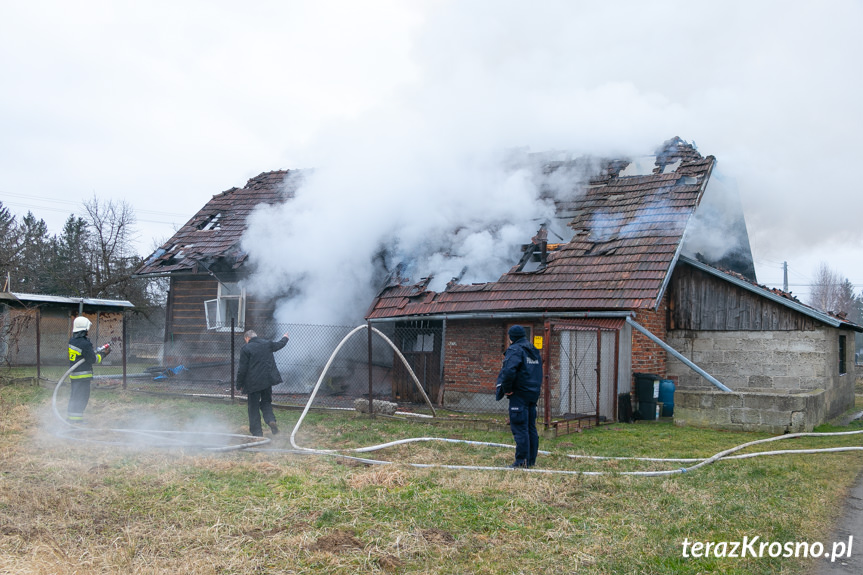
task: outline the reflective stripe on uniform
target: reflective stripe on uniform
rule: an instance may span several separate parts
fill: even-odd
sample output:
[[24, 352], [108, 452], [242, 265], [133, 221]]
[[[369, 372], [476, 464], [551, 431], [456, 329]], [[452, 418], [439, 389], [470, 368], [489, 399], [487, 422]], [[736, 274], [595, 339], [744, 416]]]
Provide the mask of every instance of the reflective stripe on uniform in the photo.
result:
[[69, 376], [70, 379], [75, 379], [92, 378], [93, 376], [92, 370], [87, 372], [75, 373], [74, 373]]
[[69, 360], [73, 362], [77, 360], [77, 357], [81, 355], [82, 349], [72, 345], [69, 345], [68, 348]]

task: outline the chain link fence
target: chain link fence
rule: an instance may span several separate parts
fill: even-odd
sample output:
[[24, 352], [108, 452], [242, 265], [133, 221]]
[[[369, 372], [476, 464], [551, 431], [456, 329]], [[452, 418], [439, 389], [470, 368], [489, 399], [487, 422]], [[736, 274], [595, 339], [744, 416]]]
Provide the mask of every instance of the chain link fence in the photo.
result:
[[[257, 336], [276, 341], [285, 333], [289, 334], [289, 343], [274, 356], [283, 382], [273, 387], [274, 402], [286, 406], [305, 406], [317, 384], [314, 407], [354, 409], [356, 399], [384, 401], [398, 405], [399, 410], [426, 412], [442, 404], [440, 333], [430, 334], [428, 330], [396, 329], [391, 325], [375, 327], [372, 331], [384, 333], [386, 340], [376, 333], [370, 338], [368, 329], [358, 330], [346, 339], [357, 326], [337, 326], [270, 323], [256, 326]], [[245, 343], [242, 330], [229, 328], [179, 334], [165, 339], [164, 320], [127, 313], [116, 321], [94, 322], [88, 335], [95, 347], [110, 342], [113, 349], [102, 363], [94, 367], [95, 386], [123, 387], [128, 390], [208, 397], [242, 398], [235, 381], [240, 352]], [[7, 380], [34, 378], [56, 383], [69, 367], [67, 345], [71, 332], [71, 319], [68, 314], [55, 316], [30, 310], [19, 314], [0, 326], [0, 351], [3, 355], [0, 378]], [[404, 357], [422, 387], [421, 392], [398, 353]], [[430, 351], [437, 341], [437, 350]]]
[[[368, 327], [269, 323], [256, 325], [257, 336], [274, 341], [289, 333], [289, 343], [274, 355], [282, 381], [273, 388], [274, 404], [303, 408], [315, 391], [314, 408], [354, 409], [359, 405], [367, 408], [369, 398], [395, 405], [399, 411], [426, 413], [442, 408], [452, 413], [501, 416], [504, 423], [507, 401], [495, 401], [496, 354], [492, 353], [480, 371], [480, 360], [472, 361], [468, 352], [466, 373], [458, 373], [457, 357], [445, 352], [458, 342], [454, 331], [449, 337], [444, 322], [379, 322]], [[114, 321], [97, 321], [89, 332], [95, 346], [110, 342], [114, 350], [95, 370], [94, 385], [122, 387], [129, 390], [203, 397], [242, 398], [235, 381], [244, 332], [230, 328], [204, 330], [165, 337], [164, 319], [127, 312]], [[620, 363], [629, 357], [629, 348], [621, 349], [620, 325], [594, 326], [564, 321], [547, 321], [545, 326], [543, 355], [547, 376], [538, 409], [546, 428], [565, 433], [618, 418], [618, 394], [629, 395], [628, 366]], [[17, 315], [14, 324], [1, 326], [5, 363], [0, 376], [13, 379], [28, 374], [55, 383], [68, 368], [67, 343], [71, 330], [71, 318], [32, 313]], [[502, 326], [491, 331], [504, 333]]]

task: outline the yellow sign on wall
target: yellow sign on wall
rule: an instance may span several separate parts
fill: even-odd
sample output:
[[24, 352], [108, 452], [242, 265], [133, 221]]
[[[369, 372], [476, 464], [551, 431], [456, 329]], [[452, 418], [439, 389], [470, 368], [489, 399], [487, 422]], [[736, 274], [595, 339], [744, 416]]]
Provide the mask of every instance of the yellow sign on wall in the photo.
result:
[[533, 341], [534, 347], [538, 349], [542, 349], [543, 345], [543, 337], [539, 335], [535, 335]]

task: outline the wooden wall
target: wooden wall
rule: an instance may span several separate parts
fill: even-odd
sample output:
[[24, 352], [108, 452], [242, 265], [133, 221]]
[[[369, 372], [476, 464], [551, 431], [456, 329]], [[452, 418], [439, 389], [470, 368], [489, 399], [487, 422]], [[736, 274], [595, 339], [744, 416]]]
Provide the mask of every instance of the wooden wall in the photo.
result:
[[[218, 281], [208, 274], [179, 274], [171, 277], [169, 294], [165, 336], [165, 349], [166, 363], [181, 361], [207, 361], [224, 354], [224, 350], [230, 347], [230, 335], [225, 330], [207, 330], [204, 301], [218, 298]], [[244, 328], [237, 328], [238, 346], [243, 344], [241, 336], [244, 329], [259, 329], [273, 322], [274, 303], [247, 296]], [[220, 276], [223, 281], [237, 281], [241, 278], [224, 277]]]
[[668, 308], [669, 318], [668, 330], [735, 331], [783, 331], [816, 329], [816, 321], [798, 312], [685, 264], [681, 264], [676, 267], [670, 283]]

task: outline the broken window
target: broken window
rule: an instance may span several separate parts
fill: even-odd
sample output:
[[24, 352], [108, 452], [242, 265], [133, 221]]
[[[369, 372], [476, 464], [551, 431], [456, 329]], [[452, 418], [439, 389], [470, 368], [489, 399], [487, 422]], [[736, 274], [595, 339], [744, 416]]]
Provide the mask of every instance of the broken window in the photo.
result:
[[245, 289], [235, 282], [219, 282], [217, 299], [205, 301], [205, 312], [208, 329], [223, 330], [230, 329], [232, 318], [235, 329], [244, 330], [245, 308], [246, 296]]

